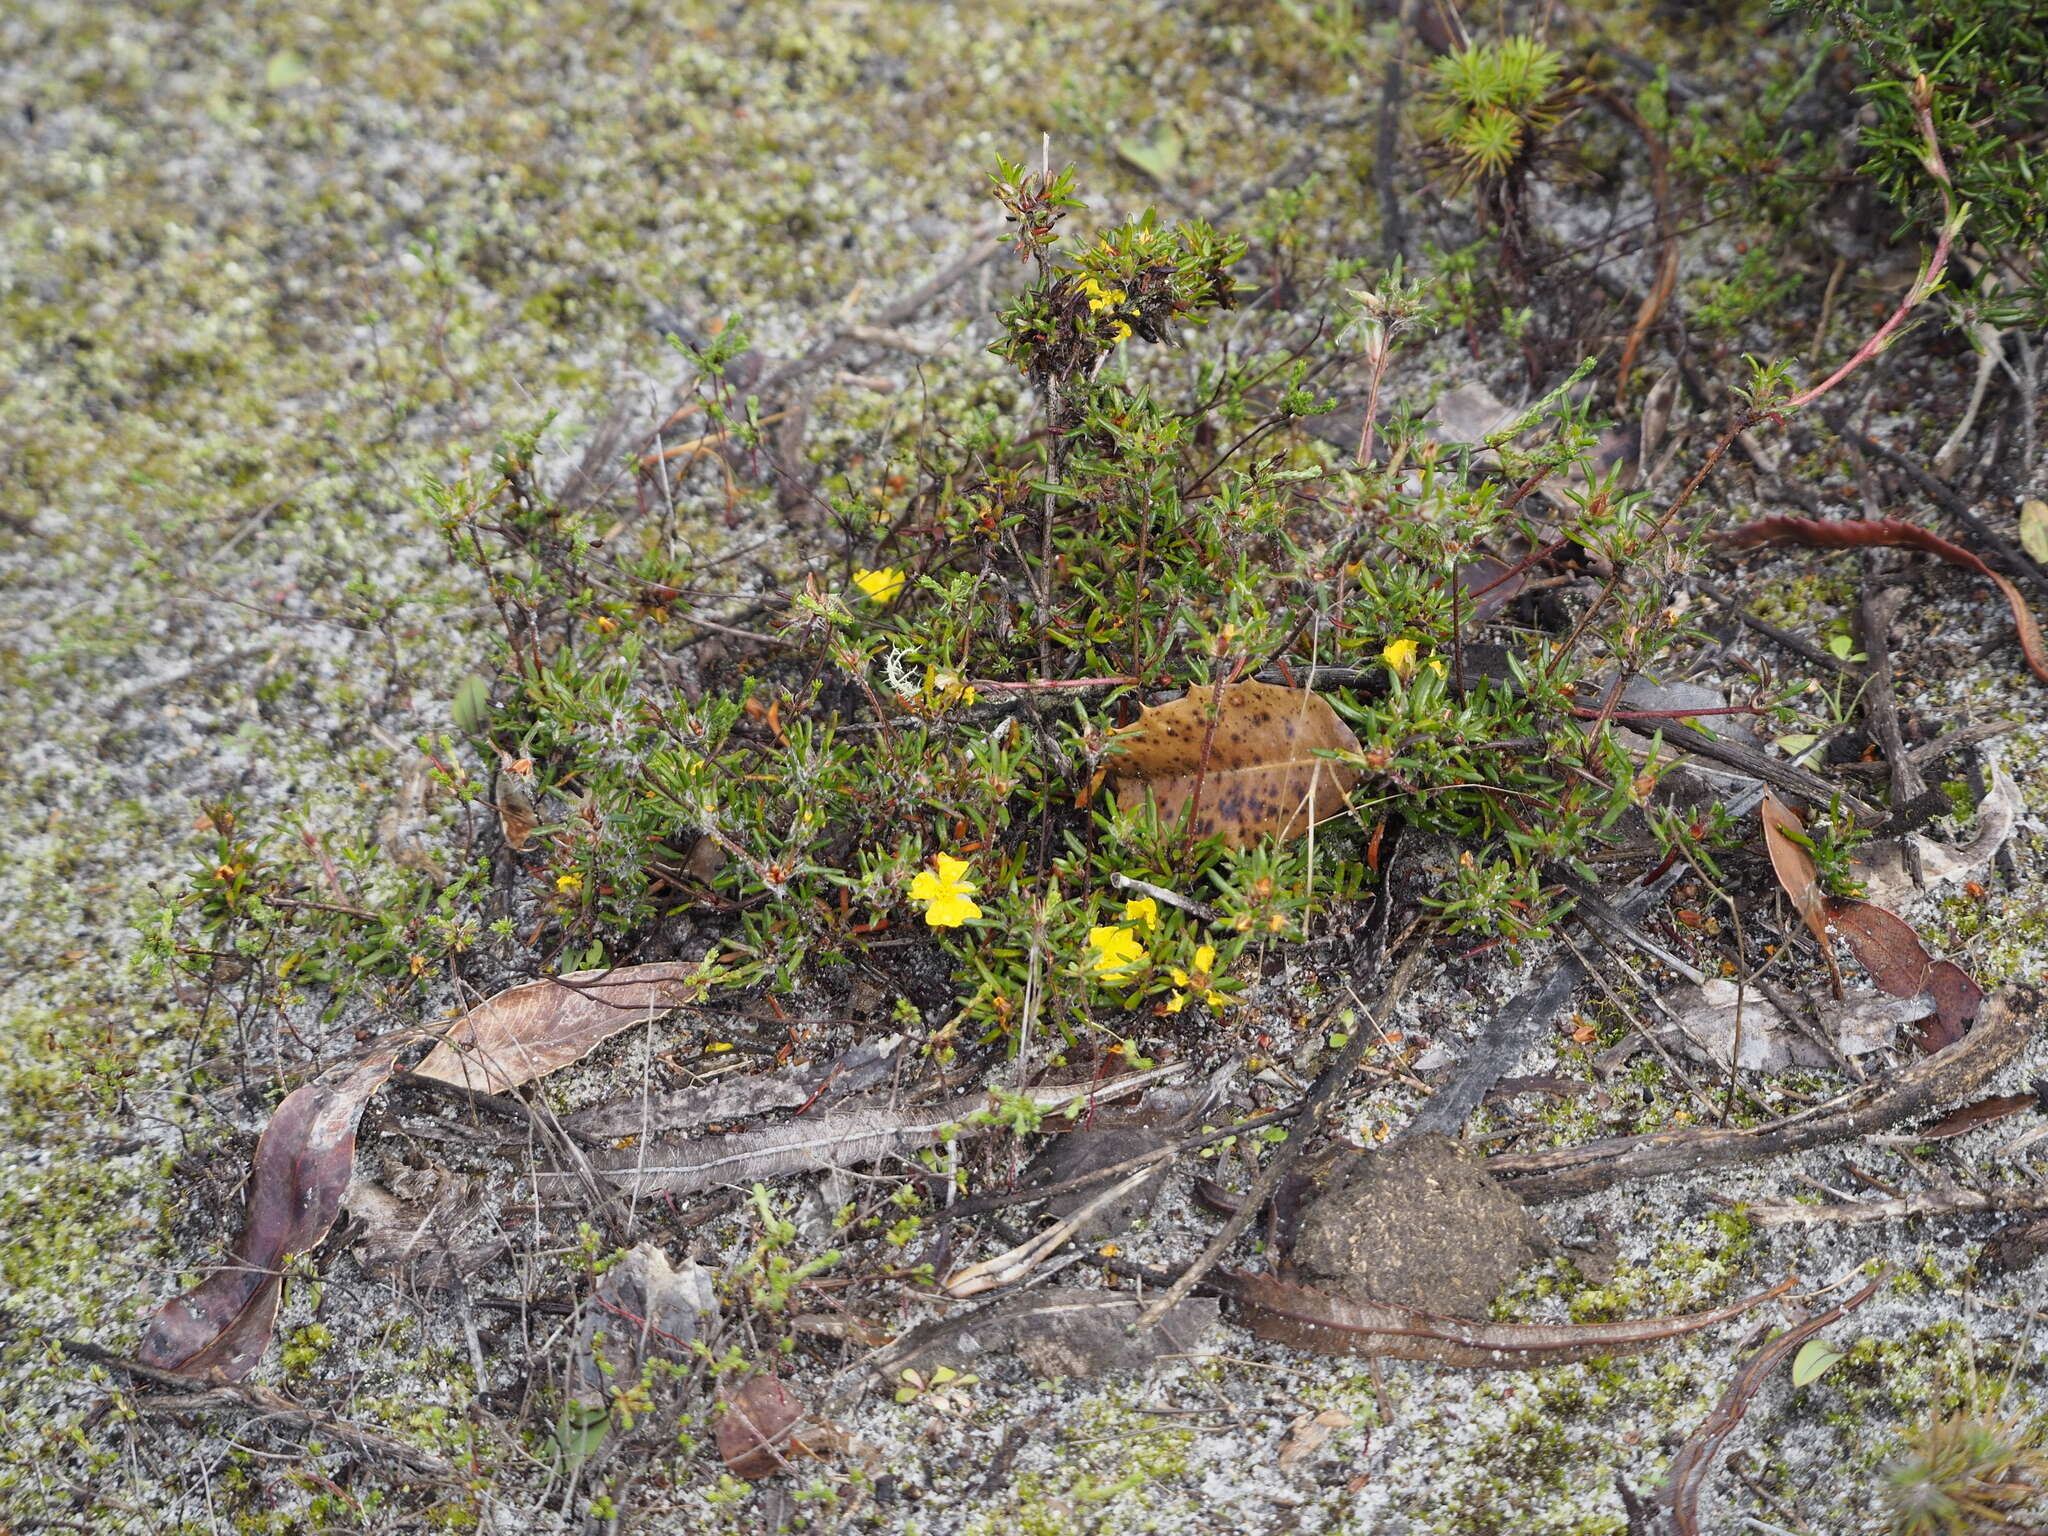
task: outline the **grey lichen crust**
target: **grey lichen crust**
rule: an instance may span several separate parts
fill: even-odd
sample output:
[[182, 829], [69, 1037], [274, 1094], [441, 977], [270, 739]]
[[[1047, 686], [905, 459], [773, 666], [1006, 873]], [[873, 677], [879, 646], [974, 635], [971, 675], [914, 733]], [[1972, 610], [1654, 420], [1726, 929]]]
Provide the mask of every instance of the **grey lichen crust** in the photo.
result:
[[[476, 1313], [367, 1282], [348, 1260], [293, 1288], [265, 1379], [475, 1470], [470, 1490], [393, 1489], [331, 1445], [284, 1464], [240, 1417], [134, 1418], [114, 1378], [58, 1354], [62, 1336], [131, 1349], [142, 1316], [221, 1254], [254, 1136], [289, 1069], [457, 1003], [452, 984], [356, 977], [337, 1016], [313, 987], [243, 1002], [260, 1040], [228, 1027], [233, 965], [205, 984], [166, 964], [158, 923], [193, 862], [204, 805], [227, 795], [334, 860], [334, 902], [416, 889], [377, 837], [422, 741], [446, 733], [455, 685], [484, 662], [496, 612], [447, 555], [418, 491], [553, 411], [549, 475], [560, 481], [607, 424], [660, 422], [683, 375], [667, 338], [700, 340], [737, 314], [769, 357], [789, 359], [937, 271], [988, 218], [979, 180], [992, 151], [1080, 160], [1095, 207], [1118, 214], [1159, 199], [1212, 210], [1312, 146], [1294, 238], [1376, 252], [1370, 104], [1391, 39], [1330, 34], [1307, 8], [772, 3], [652, 7], [522, 3], [153, 6], [20, 0], [0, 14], [0, 926], [0, 1507], [21, 1524], [102, 1531], [571, 1530], [542, 1454], [484, 1429], [471, 1409], [517, 1384], [473, 1368]], [[869, 1449], [862, 1519], [877, 1531], [1044, 1533], [1111, 1530], [1620, 1531], [1619, 1479], [1646, 1489], [1714, 1399], [1744, 1328], [1733, 1325], [1632, 1360], [1499, 1378], [1301, 1358], [1243, 1336], [1132, 1383], [1048, 1385], [990, 1370], [964, 1417], [870, 1395], [842, 1426]], [[1942, 1228], [1754, 1230], [1718, 1206], [1653, 1185], [1585, 1201], [1570, 1217], [1615, 1239], [1620, 1261], [1597, 1286], [1562, 1258], [1525, 1272], [1501, 1306], [1551, 1321], [1708, 1306], [1793, 1270], [1828, 1281], [1876, 1253], [1902, 1274], [1856, 1321], [1846, 1362], [1803, 1396], [1778, 1382], [1752, 1411], [1751, 1464], [1826, 1531], [1869, 1520], [1880, 1433], [2021, 1351], [2022, 1312], [1959, 1314], [1969, 1242]], [[1988, 983], [2044, 969], [2039, 845], [2027, 834], [2002, 907], [1953, 895], [1905, 913]], [[803, 515], [753, 491], [737, 510], [708, 492], [679, 509], [681, 531], [706, 554], [732, 549], [739, 595], [793, 585], [816, 556]], [[920, 409], [906, 353], [868, 351], [816, 381], [813, 452], [886, 443]], [[801, 1506], [677, 1452], [678, 1476], [643, 1486], [626, 1528], [751, 1532]], [[975, 330], [1008, 272], [993, 266], [919, 319], [923, 394], [957, 385], [1000, 409], [1023, 409]], [[1998, 654], [1928, 681], [1923, 709], [2018, 712], [2004, 758], [2041, 814], [2042, 700]], [[1402, 383], [1416, 395], [1477, 369], [1511, 392], [1520, 353], [1457, 334]], [[1207, 1236], [1180, 1176], [1140, 1239], [1147, 1263], [1184, 1263]], [[1987, 610], [1948, 586], [1907, 625], [1923, 653], [1961, 647]], [[1445, 982], [1411, 1001], [1409, 1027], [1462, 1039], [1489, 1001]], [[1384, 1081], [1347, 1107], [1346, 1131], [1372, 1140], [1414, 1105]], [[1299, 1048], [1309, 1000], [1282, 980], [1259, 994], [1282, 1056]], [[1843, 597], [1792, 565], [1770, 613], [1790, 625]], [[1723, 1179], [1718, 1195], [1783, 1197], [1819, 1156]], [[1559, 1141], [1621, 1130], [1582, 1100], [1537, 1110]], [[1182, 168], [1159, 187], [1116, 151], [1172, 132]], [[1292, 1425], [1328, 1409], [1346, 1421], [1314, 1455], [1279, 1454]], [[1584, 1071], [1585, 1053], [1561, 1034], [1522, 1070]], [[427, 805], [421, 835], [455, 847], [458, 810]], [[1629, 40], [1653, 64], [1681, 47], [1651, 33]], [[1964, 1153], [1986, 1164], [1998, 1132], [1978, 1132]], [[1996, 1308], [2038, 1304], [2016, 1286], [1990, 1294]], [[1011, 1435], [1010, 1478], [985, 1476]], [[1690, 1112], [1672, 1091], [1643, 1114]]]

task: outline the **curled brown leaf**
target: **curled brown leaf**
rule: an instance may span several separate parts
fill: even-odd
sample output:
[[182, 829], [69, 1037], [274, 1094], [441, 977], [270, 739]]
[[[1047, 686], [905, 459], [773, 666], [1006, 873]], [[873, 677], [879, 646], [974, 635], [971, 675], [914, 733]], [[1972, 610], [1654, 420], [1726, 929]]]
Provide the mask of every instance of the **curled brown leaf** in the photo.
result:
[[2038, 679], [2048, 683], [2048, 654], [2039, 625], [2015, 585], [1970, 551], [1903, 519], [1845, 520], [1781, 516], [1762, 519], [1721, 534], [1717, 541], [1727, 548], [1740, 549], [1787, 543], [1830, 549], [1884, 547], [1917, 549], [1979, 574], [1994, 583], [2009, 604], [2027, 666]]
[[754, 1376], [735, 1391], [721, 1394], [724, 1407], [715, 1431], [716, 1444], [729, 1471], [740, 1478], [759, 1480], [775, 1474], [789, 1459], [793, 1432], [803, 1415], [802, 1405], [783, 1383], [770, 1376]]
[[224, 1263], [192, 1290], [168, 1303], [150, 1319], [136, 1355], [146, 1364], [202, 1380], [217, 1372], [226, 1380], [239, 1381], [258, 1363], [270, 1339], [287, 1260], [316, 1246], [331, 1228], [351, 1182], [356, 1131], [364, 1106], [391, 1075], [401, 1051], [419, 1037], [410, 1031], [298, 1088], [278, 1106], [254, 1153], [245, 1225]]

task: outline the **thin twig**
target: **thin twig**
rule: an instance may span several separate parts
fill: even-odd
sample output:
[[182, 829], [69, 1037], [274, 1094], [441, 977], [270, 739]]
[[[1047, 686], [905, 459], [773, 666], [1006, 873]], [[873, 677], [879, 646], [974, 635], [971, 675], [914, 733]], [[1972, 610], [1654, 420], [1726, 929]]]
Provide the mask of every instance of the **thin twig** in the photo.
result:
[[[1303, 1153], [1315, 1125], [1325, 1107], [1345, 1087], [1373, 1039], [1363, 1028], [1354, 1028], [1344, 1047], [1293, 1110], [1290, 1134], [1247, 1193], [1238, 1210], [1168, 1290], [1142, 1314], [1136, 1327], [1140, 1333], [1153, 1327], [1174, 1309], [1208, 1274], [1264, 1206]], [[1414, 943], [1380, 994], [1375, 1007], [1360, 1007], [1365, 1017], [1377, 1025], [1397, 1004], [1430, 946]]]
[[216, 1380], [195, 1391], [195, 1380], [130, 1359], [82, 1340], [64, 1339], [57, 1341], [63, 1352], [156, 1385], [178, 1389], [177, 1396], [131, 1396], [129, 1404], [142, 1413], [167, 1415], [220, 1411], [247, 1411], [347, 1445], [356, 1451], [385, 1463], [384, 1472], [407, 1482], [452, 1483], [461, 1480], [455, 1468], [442, 1458], [324, 1410], [293, 1402], [273, 1390], [260, 1386]]

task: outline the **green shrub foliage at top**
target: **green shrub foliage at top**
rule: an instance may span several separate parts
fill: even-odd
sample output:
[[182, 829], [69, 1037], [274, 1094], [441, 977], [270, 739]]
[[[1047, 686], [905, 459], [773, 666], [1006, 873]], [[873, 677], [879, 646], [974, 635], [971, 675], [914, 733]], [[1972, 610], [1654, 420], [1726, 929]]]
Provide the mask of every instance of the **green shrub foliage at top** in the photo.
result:
[[[525, 776], [540, 824], [526, 854], [550, 896], [557, 955], [620, 960], [670, 912], [703, 917], [734, 981], [787, 983], [872, 962], [880, 945], [942, 945], [958, 1005], [943, 1033], [1058, 1044], [1106, 1021], [1136, 1042], [1158, 1021], [1230, 1004], [1232, 962], [1249, 946], [1304, 936], [1327, 906], [1370, 885], [1370, 839], [1392, 817], [1452, 839], [1432, 898], [1453, 931], [1520, 940], [1555, 918], [1556, 872], [1584, 864], [1654, 785], [1655, 749], [1627, 748], [1599, 709], [1609, 680], [1649, 668], [1682, 631], [1655, 578], [1683, 558], [1686, 533], [1589, 461], [1596, 428], [1562, 388], [1485, 444], [1441, 441], [1407, 417], [1376, 423], [1359, 453], [1337, 451], [1303, 427], [1332, 406], [1321, 382], [1362, 367], [1378, 383], [1404, 339], [1436, 322], [1428, 295], [1397, 273], [1338, 295], [1330, 321], [1285, 350], [1207, 349], [1198, 363], [1173, 343], [1234, 308], [1241, 242], [1197, 221], [1161, 224], [1150, 213], [1070, 242], [1062, 226], [1079, 208], [1069, 179], [1002, 163], [993, 180], [1033, 279], [1003, 311], [994, 351], [1034, 392], [1036, 421], [970, 408], [905, 450], [903, 506], [851, 496], [834, 509], [857, 537], [841, 577], [789, 593], [694, 693], [678, 687], [670, 655], [691, 625], [671, 604], [696, 583], [689, 552], [648, 539], [597, 549], [599, 514], [550, 505], [534, 487], [531, 440], [510, 444], [492, 468], [433, 490], [451, 547], [474, 566], [507, 620], [491, 701], [464, 701], [480, 770]], [[1140, 702], [1233, 679], [1303, 680], [1313, 672], [1361, 741], [1350, 813], [1302, 841], [1232, 850], [1111, 802], [1102, 779]], [[1545, 629], [1502, 609], [1528, 559], [1563, 552], [1587, 571], [1585, 602]], [[729, 365], [746, 344], [732, 326], [699, 361], [705, 414], [743, 445], [760, 442], [761, 404], [734, 391]], [[1184, 894], [1188, 909], [1133, 895], [1119, 875]]]
[[1923, 167], [1924, 146], [1908, 93], [1913, 79], [1924, 73], [1933, 85], [1932, 114], [1959, 201], [1969, 207], [1968, 237], [1991, 258], [1977, 285], [1976, 309], [1982, 317], [1997, 324], [2048, 325], [2048, 10], [2034, 0], [1946, 0], [1933, 6], [1909, 0], [1803, 0], [1802, 10], [1831, 22], [1856, 51], [1877, 120], [1864, 131], [1865, 169], [1889, 202], [1923, 234], [1941, 224], [1942, 208]]

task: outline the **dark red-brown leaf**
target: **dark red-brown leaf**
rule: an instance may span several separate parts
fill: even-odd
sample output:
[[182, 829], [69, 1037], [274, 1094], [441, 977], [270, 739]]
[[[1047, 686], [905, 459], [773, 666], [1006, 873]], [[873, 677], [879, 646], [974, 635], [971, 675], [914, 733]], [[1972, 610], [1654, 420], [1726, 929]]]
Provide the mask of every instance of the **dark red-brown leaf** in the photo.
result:
[[1727, 548], [1748, 548], [1784, 543], [1831, 549], [1881, 547], [1917, 549], [1974, 572], [1992, 581], [2007, 599], [2029, 669], [2041, 680], [2048, 683], [2048, 652], [2039, 626], [2016, 586], [1972, 552], [1914, 524], [1898, 519], [1857, 520], [1804, 518], [1783, 516], [1759, 520], [1721, 534], [1717, 541]]
[[2035, 1093], [1988, 1096], [1958, 1107], [1932, 1124], [1914, 1133], [1917, 1139], [1931, 1141], [1951, 1138], [2015, 1114], [2044, 1109], [2044, 1095]]
[[390, 1076], [401, 1050], [419, 1036], [409, 1032], [295, 1090], [278, 1106], [254, 1153], [246, 1223], [226, 1262], [188, 1293], [169, 1302], [150, 1320], [137, 1353], [143, 1363], [203, 1380], [217, 1371], [228, 1381], [241, 1380], [261, 1358], [270, 1337], [287, 1260], [316, 1246], [331, 1228], [351, 1180], [356, 1131], [364, 1106]]
[[1846, 941], [1880, 988], [1893, 996], [1908, 997], [1930, 994], [1936, 1011], [1920, 1025], [1916, 1043], [1929, 1054], [1959, 1039], [1980, 1010], [1985, 993], [1967, 973], [1950, 961], [1931, 959], [1910, 926], [1886, 909], [1858, 900], [1831, 897], [1827, 904], [1827, 921]]

